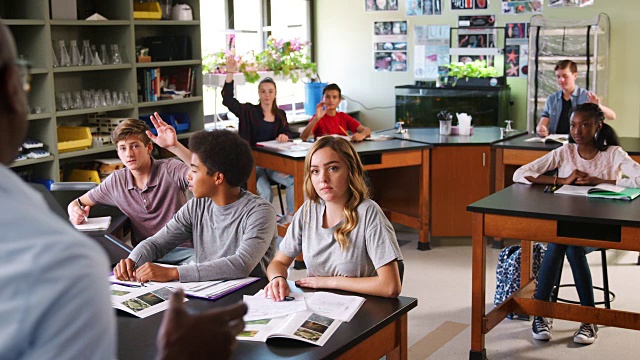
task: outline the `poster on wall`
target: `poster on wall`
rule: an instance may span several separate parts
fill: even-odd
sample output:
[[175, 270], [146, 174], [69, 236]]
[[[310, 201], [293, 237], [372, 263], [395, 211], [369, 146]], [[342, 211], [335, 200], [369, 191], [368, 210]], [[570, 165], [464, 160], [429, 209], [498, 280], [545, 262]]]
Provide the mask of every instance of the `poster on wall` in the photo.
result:
[[543, 0], [520, 1], [506, 0], [502, 0], [502, 14], [516, 15], [523, 14], [537, 14], [542, 13], [543, 4]]
[[486, 10], [488, 6], [489, 0], [451, 0], [451, 10]]
[[436, 25], [432, 26], [414, 26], [414, 77], [418, 79], [437, 79], [440, 72], [446, 72], [446, 66], [450, 60], [449, 51], [450, 27], [447, 25]]
[[443, 14], [442, 13], [442, 0], [407, 0], [407, 8], [406, 12], [407, 16], [439, 15]]
[[374, 24], [373, 35], [374, 69], [380, 72], [407, 72], [407, 21], [376, 21]]
[[365, 9], [367, 12], [376, 11], [398, 11], [398, 0], [365, 0]]
[[507, 23], [505, 26], [506, 41], [505, 56], [506, 77], [521, 77], [526, 78], [528, 73], [528, 23]]
[[593, 5], [595, 0], [549, 0], [548, 6], [551, 7], [582, 7], [591, 6]]

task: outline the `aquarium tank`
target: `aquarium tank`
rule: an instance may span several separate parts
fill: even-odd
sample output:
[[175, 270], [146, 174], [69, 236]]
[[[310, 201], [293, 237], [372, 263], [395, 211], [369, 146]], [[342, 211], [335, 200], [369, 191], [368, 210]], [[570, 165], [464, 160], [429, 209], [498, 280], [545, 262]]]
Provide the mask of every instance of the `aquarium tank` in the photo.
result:
[[504, 120], [510, 119], [509, 109], [510, 101], [510, 89], [508, 85], [492, 86], [481, 86], [465, 87], [461, 86], [451, 87], [442, 87], [428, 86], [429, 83], [417, 82], [416, 85], [395, 86], [396, 104], [396, 122], [403, 122], [405, 127], [439, 127], [439, 121], [436, 115], [444, 109], [454, 115], [454, 124], [458, 124], [454, 113], [466, 113], [472, 116], [472, 126], [504, 126]]

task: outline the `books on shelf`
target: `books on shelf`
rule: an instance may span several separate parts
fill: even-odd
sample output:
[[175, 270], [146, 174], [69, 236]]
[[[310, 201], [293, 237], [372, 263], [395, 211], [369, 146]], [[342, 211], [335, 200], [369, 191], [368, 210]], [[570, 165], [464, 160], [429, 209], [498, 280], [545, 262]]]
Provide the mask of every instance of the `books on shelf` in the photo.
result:
[[569, 135], [567, 134], [552, 134], [545, 137], [534, 137], [524, 140], [526, 142], [552, 143], [555, 142], [562, 144], [568, 143], [568, 139]]
[[97, 217], [89, 218], [84, 222], [80, 224], [72, 224], [76, 229], [80, 231], [97, 231], [106, 230], [109, 228], [111, 221], [111, 216], [107, 216], [105, 217]]
[[595, 198], [617, 199], [630, 201], [640, 196], [640, 188], [627, 188], [611, 184], [602, 183], [592, 187], [588, 186], [564, 185], [554, 192], [554, 194], [559, 194], [585, 196]]
[[364, 303], [365, 299], [357, 296], [344, 296], [326, 292], [306, 293], [291, 293], [290, 295], [293, 300], [276, 302], [269, 298], [264, 298], [264, 290], [252, 296], [245, 296], [244, 301], [248, 306], [249, 310], [245, 318], [245, 329], [237, 336], [237, 340], [254, 341], [259, 341], [263, 342], [270, 338], [276, 337], [293, 339], [321, 346], [333, 335], [341, 323], [350, 321]]
[[140, 102], [148, 102], [189, 97], [195, 94], [195, 83], [196, 77], [195, 75], [196, 67], [176, 67], [174, 68], [151, 68], [138, 70], [138, 97]]

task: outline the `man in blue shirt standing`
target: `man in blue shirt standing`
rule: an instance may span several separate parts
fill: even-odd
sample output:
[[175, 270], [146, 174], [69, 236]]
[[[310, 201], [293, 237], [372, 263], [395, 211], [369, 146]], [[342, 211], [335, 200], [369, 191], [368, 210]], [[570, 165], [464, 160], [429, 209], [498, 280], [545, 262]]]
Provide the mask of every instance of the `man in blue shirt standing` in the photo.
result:
[[[111, 307], [107, 275], [109, 267], [105, 253], [97, 244], [62, 221], [49, 209], [44, 199], [20, 179], [8, 166], [14, 159], [27, 131], [27, 112], [28, 106], [26, 92], [30, 88], [28, 66], [16, 60], [15, 43], [9, 31], [0, 19], [0, 130], [0, 221], [0, 283], [3, 289], [0, 293], [0, 359], [116, 359], [116, 321]], [[245, 326], [241, 318], [246, 312], [246, 305], [240, 304], [198, 315], [189, 315], [184, 308], [182, 292], [172, 295], [170, 308], [166, 311], [157, 340], [159, 359], [178, 358], [228, 357], [235, 343], [235, 336]]]
[[589, 102], [599, 105], [608, 120], [614, 120], [616, 116], [615, 112], [611, 109], [601, 104], [598, 96], [594, 93], [581, 88], [575, 84], [578, 75], [578, 71], [576, 63], [570, 60], [560, 60], [555, 67], [556, 80], [561, 90], [550, 95], [547, 100], [539, 122], [536, 128], [538, 135], [544, 137], [550, 134], [569, 134], [569, 121], [571, 109], [577, 105]]

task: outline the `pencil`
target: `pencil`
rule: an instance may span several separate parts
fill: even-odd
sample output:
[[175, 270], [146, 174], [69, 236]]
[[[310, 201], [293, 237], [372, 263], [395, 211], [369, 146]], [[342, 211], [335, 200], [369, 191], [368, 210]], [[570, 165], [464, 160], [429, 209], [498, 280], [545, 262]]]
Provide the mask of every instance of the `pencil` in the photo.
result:
[[348, 132], [343, 128], [339, 125], [339, 128], [343, 131], [346, 136], [349, 136]]

